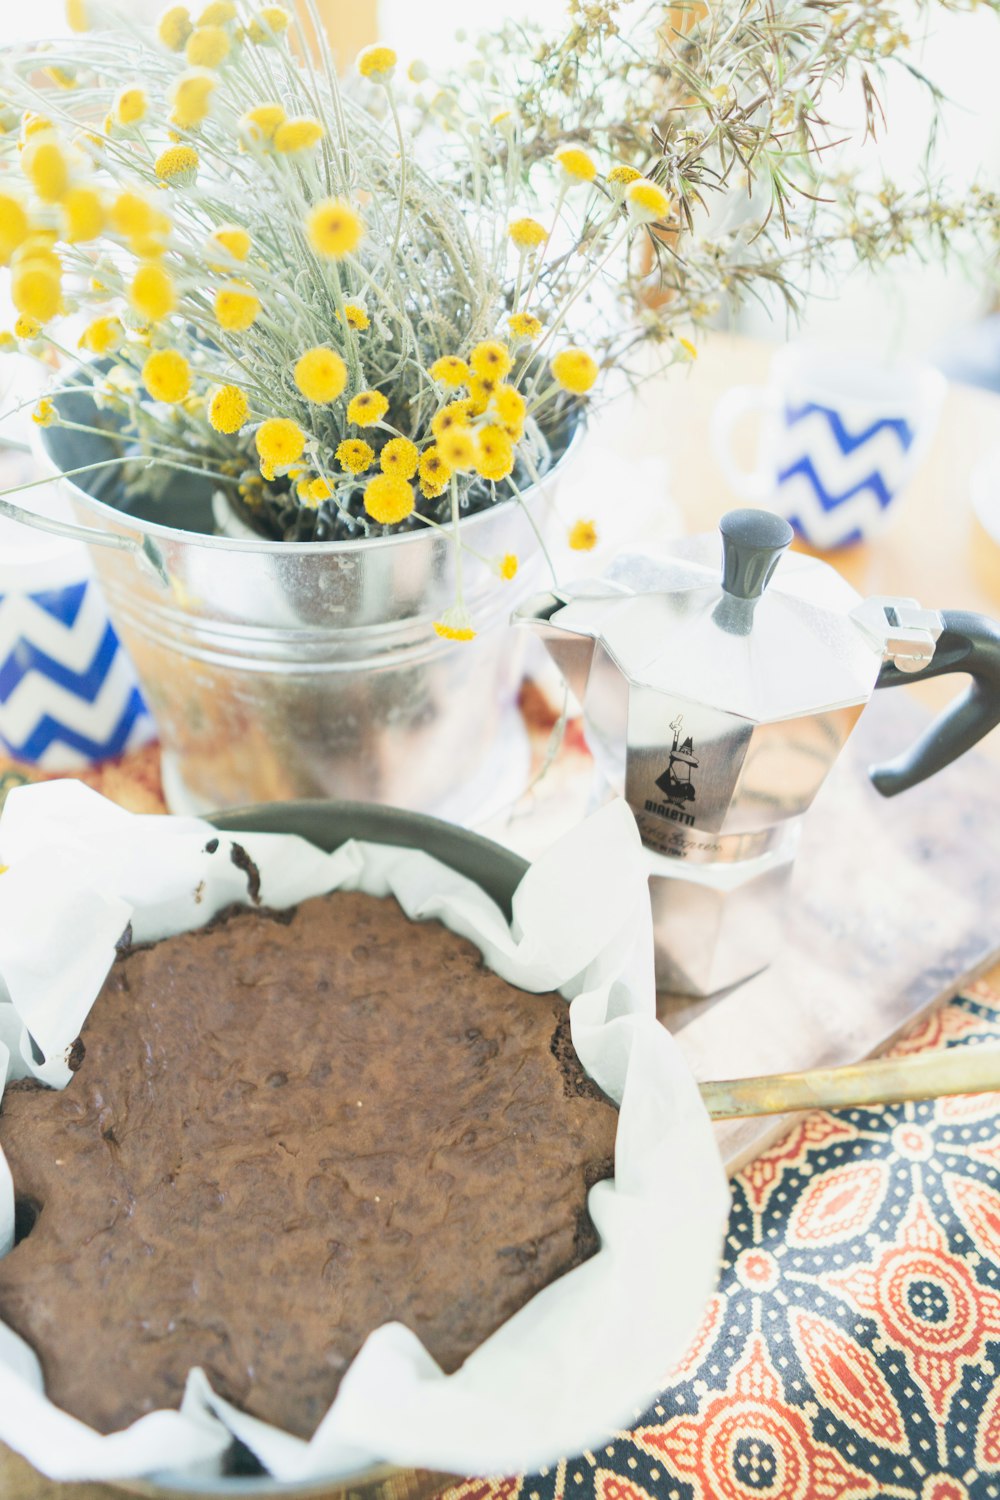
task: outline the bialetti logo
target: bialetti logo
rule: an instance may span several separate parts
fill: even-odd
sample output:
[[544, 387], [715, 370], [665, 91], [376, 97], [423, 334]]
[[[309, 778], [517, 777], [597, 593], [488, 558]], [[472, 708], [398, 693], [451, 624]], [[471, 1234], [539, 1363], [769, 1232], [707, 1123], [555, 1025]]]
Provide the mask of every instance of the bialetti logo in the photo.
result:
[[696, 800], [696, 792], [691, 777], [699, 762], [693, 752], [693, 741], [689, 735], [682, 739], [683, 725], [682, 715], [678, 715], [670, 725], [673, 735], [673, 742], [667, 767], [654, 783], [664, 794], [664, 803], [648, 800], [644, 803], [646, 810], [689, 827], [694, 825], [694, 816], [685, 807]]

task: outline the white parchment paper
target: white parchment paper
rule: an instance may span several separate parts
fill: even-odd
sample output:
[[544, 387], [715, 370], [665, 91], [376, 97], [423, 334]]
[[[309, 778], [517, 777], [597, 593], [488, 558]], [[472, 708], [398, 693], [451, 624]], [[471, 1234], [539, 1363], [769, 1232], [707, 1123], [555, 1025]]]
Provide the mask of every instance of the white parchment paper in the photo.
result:
[[[592, 1188], [588, 1205], [602, 1242], [597, 1255], [547, 1287], [475, 1351], [455, 1374], [444, 1375], [412, 1333], [400, 1324], [384, 1325], [368, 1338], [309, 1443], [238, 1412], [215, 1394], [201, 1370], [191, 1371], [181, 1411], [157, 1411], [116, 1434], [101, 1436], [45, 1399], [39, 1362], [21, 1339], [0, 1323], [0, 1438], [55, 1479], [107, 1479], [182, 1471], [214, 1474], [235, 1433], [276, 1477], [288, 1481], [348, 1475], [380, 1460], [462, 1474], [518, 1473], [597, 1445], [638, 1412], [686, 1348], [715, 1282], [728, 1204], [728, 1188], [701, 1098], [672, 1038], [656, 1021], [649, 906], [639, 840], [630, 811], [623, 802], [611, 803], [565, 837], [530, 868], [515, 894], [511, 924], [478, 886], [421, 852], [351, 841], [329, 856], [293, 835], [236, 835], [261, 872], [261, 902], [279, 908], [339, 887], [396, 897], [412, 920], [435, 918], [477, 944], [490, 968], [530, 992], [557, 989], [571, 1001], [572, 1040], [586, 1069], [620, 1105], [614, 1179]], [[74, 781], [18, 788], [8, 796], [0, 827], [0, 1006], [0, 1066], [9, 1078], [31, 1075], [58, 1088], [71, 1080], [65, 1058], [106, 975], [128, 921], [138, 942], [202, 926], [222, 907], [247, 898], [247, 877], [230, 860], [233, 839], [198, 819], [131, 815]], [[0, 1254], [13, 1244], [13, 1188], [0, 1156]]]

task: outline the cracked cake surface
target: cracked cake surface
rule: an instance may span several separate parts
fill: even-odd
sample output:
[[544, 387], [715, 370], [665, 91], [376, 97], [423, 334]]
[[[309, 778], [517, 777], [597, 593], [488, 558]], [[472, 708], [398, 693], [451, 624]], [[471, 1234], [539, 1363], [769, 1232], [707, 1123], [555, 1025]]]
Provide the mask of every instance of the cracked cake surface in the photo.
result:
[[62, 1092], [23, 1081], [7, 1087], [0, 1114], [0, 1140], [13, 1176], [22, 1239], [0, 1263], [0, 1316], [37, 1351], [51, 1400], [105, 1433], [151, 1410], [179, 1405], [189, 1368], [202, 1366], [217, 1391], [239, 1407], [300, 1436], [311, 1436], [368, 1332], [393, 1319], [411, 1328], [448, 1372], [537, 1291], [594, 1252], [598, 1244], [585, 1207], [588, 1186], [612, 1173], [617, 1110], [586, 1077], [571, 1047], [565, 999], [519, 991], [485, 968], [477, 948], [435, 922], [411, 923], [392, 900], [340, 892], [304, 902], [290, 913], [235, 911], [207, 928], [125, 953], [117, 959], [83, 1029], [73, 1078]]

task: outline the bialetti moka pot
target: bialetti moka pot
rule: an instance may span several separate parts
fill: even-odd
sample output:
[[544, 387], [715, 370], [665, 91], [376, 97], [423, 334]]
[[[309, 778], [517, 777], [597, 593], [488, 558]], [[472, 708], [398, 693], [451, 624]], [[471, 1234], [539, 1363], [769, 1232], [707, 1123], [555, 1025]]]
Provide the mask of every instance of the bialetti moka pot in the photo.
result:
[[668, 556], [621, 555], [603, 577], [534, 597], [514, 617], [539, 634], [583, 706], [586, 740], [607, 783], [629, 801], [649, 855], [659, 985], [681, 993], [708, 995], [750, 976], [769, 963], [780, 941], [784, 900], [804, 816], [874, 689], [954, 671], [971, 674], [972, 684], [904, 756], [869, 773], [876, 788], [886, 797], [905, 790], [947, 765], [1000, 722], [1000, 626], [977, 614], [924, 610], [912, 598], [861, 597], [833, 568], [814, 558], [786, 551], [793, 533], [783, 518], [758, 510], [737, 510], [723, 517], [721, 568], [718, 539], [712, 535], [684, 539]]

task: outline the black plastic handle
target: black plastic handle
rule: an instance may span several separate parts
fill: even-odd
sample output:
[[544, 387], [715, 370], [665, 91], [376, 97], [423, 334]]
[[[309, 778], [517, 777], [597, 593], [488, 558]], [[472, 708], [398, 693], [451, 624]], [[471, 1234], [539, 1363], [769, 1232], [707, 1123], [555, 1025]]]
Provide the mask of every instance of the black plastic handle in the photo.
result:
[[941, 614], [944, 627], [930, 664], [915, 673], [902, 672], [891, 663], [884, 664], [875, 687], [880, 688], [919, 681], [953, 672], [968, 673], [973, 679], [968, 689], [924, 733], [908, 751], [892, 761], [870, 768], [869, 775], [874, 787], [884, 796], [893, 796], [921, 782], [957, 759], [1000, 723], [1000, 625], [985, 616], [970, 612], [946, 611]]

